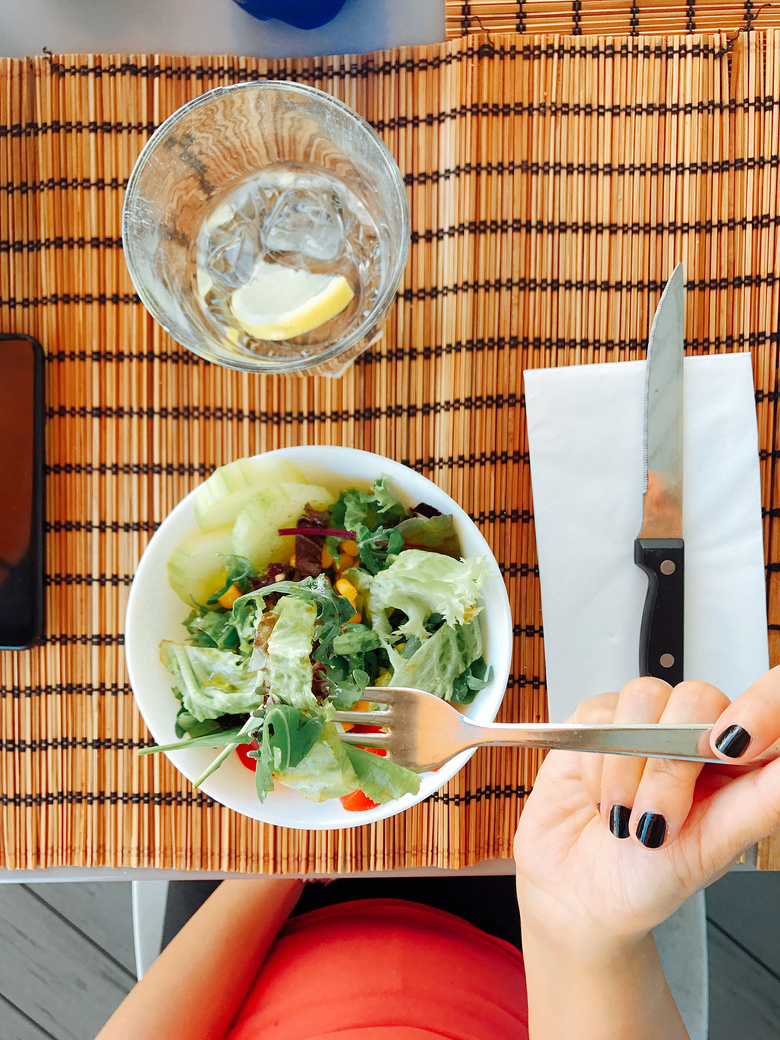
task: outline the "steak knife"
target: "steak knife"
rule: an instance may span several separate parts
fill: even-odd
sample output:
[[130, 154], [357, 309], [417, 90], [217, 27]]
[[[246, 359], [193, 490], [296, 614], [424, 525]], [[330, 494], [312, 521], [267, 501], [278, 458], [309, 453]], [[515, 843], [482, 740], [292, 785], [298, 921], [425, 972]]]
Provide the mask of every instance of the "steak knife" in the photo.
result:
[[660, 677], [674, 685], [682, 681], [684, 672], [684, 556], [683, 525], [683, 374], [684, 340], [684, 276], [682, 264], [678, 264], [664, 289], [653, 320], [648, 342], [645, 392], [644, 445], [645, 486], [643, 500], [643, 523], [634, 547], [635, 563], [647, 574], [648, 586], [641, 624], [639, 658], [640, 674]]

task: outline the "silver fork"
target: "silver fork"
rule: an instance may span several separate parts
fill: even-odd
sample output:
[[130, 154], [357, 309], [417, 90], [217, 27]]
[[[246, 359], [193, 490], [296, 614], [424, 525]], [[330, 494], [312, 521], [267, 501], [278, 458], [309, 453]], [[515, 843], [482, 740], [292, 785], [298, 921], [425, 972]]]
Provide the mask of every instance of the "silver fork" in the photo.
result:
[[557, 749], [692, 761], [706, 763], [728, 764], [712, 755], [708, 746], [712, 724], [656, 724], [634, 725], [595, 724], [479, 724], [464, 716], [450, 704], [431, 694], [412, 688], [366, 687], [363, 699], [387, 705], [384, 710], [356, 711], [335, 711], [335, 722], [382, 726], [386, 733], [340, 733], [341, 740], [349, 744], [378, 747], [386, 750], [392, 761], [419, 772], [438, 767], [462, 751], [481, 745], [517, 745], [545, 749]]

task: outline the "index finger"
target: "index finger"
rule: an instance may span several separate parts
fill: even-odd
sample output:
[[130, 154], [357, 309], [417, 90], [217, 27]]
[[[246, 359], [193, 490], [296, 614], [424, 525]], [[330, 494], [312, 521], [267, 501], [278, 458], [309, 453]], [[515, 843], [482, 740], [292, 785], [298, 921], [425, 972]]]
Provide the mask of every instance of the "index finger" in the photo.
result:
[[713, 751], [726, 761], [740, 758], [750, 761], [767, 749], [780, 737], [780, 665], [763, 675], [729, 705], [714, 724], [710, 739]]

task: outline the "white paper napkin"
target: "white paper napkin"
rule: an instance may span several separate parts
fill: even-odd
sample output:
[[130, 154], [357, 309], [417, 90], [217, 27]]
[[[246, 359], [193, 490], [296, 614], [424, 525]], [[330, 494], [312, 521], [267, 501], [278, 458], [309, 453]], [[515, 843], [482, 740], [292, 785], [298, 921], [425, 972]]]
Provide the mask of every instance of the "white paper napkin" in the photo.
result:
[[[643, 486], [643, 410], [645, 362], [636, 361], [525, 371], [525, 387], [534, 511], [541, 584], [549, 711], [553, 722], [566, 718], [582, 698], [619, 688], [638, 673], [639, 629], [647, 586], [646, 575], [633, 563], [633, 544], [641, 526]], [[768, 668], [767, 626], [756, 413], [750, 354], [735, 354], [685, 358], [684, 441], [685, 636], [685, 676], [712, 682], [733, 699]]]

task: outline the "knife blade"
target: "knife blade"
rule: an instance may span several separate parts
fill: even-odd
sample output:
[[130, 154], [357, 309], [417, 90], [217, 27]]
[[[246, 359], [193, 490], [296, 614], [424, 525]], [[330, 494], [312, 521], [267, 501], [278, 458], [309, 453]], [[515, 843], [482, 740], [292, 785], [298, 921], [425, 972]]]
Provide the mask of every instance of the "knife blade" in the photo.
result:
[[683, 380], [685, 288], [682, 264], [678, 264], [664, 289], [654, 316], [648, 342], [645, 394], [644, 441], [645, 485], [643, 500], [643, 522], [634, 547], [635, 563], [647, 574], [648, 585], [641, 623], [639, 658], [640, 674], [664, 678], [673, 685], [682, 681], [684, 672], [684, 551], [683, 528]]

